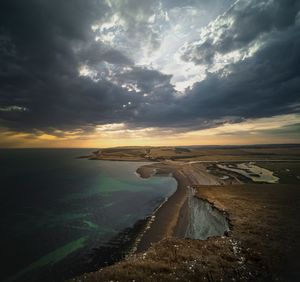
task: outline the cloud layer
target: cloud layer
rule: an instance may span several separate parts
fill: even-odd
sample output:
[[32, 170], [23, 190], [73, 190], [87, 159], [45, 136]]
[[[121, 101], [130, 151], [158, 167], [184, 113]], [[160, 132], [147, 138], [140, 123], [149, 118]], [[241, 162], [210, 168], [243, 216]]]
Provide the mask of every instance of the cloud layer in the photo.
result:
[[60, 132], [80, 130], [84, 132], [94, 131], [97, 126], [122, 123], [126, 128], [139, 129], [150, 127], [171, 129], [179, 132], [211, 128], [228, 123], [240, 123], [248, 119], [269, 117], [300, 112], [300, 2], [295, 0], [241, 1], [187, 1], [105, 0], [43, 1], [33, 0], [23, 1], [11, 0], [0, 3], [0, 124], [2, 128], [18, 132], [45, 132], [56, 135]]

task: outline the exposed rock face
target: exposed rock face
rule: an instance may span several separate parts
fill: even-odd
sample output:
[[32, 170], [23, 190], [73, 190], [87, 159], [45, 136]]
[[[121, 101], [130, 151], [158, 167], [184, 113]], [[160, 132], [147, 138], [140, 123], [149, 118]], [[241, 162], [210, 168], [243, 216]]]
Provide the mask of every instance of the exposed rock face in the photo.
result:
[[189, 221], [185, 236], [187, 238], [204, 240], [210, 237], [215, 236], [223, 236], [226, 231], [229, 231], [229, 226], [228, 221], [226, 217], [222, 212], [215, 208], [209, 203], [196, 197], [195, 196], [194, 189], [189, 187], [188, 195]]

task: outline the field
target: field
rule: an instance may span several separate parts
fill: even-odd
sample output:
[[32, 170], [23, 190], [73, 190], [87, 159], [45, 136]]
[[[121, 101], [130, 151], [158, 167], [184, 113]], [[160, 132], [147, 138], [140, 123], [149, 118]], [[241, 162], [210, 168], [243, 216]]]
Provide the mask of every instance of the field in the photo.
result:
[[244, 160], [300, 160], [300, 145], [278, 145], [266, 146], [261, 146], [221, 146], [211, 147], [207, 146], [199, 147], [195, 146], [185, 147], [126, 147], [106, 148], [100, 149], [87, 156], [82, 156], [94, 160], [98, 159], [107, 160], [112, 160], [147, 161], [161, 161], [165, 160], [184, 161], [226, 161], [237, 160], [235, 161]]

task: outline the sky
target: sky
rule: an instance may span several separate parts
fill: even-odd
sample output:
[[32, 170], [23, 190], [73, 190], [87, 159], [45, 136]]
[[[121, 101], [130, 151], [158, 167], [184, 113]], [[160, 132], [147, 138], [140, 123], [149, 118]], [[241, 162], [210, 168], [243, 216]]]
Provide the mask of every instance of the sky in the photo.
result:
[[127, 145], [219, 145], [242, 144], [300, 143], [300, 0], [294, 0], [138, 0], [25, 0], [1, 0], [0, 5], [0, 147], [106, 147]]

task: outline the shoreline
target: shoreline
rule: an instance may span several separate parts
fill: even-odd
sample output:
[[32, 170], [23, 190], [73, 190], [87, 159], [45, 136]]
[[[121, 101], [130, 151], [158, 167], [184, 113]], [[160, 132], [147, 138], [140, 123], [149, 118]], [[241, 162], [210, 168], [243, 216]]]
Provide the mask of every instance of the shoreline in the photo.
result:
[[153, 164], [149, 165], [143, 166], [136, 171], [143, 178], [155, 177], [155, 175], [170, 175], [177, 181], [177, 189], [166, 201], [162, 203], [160, 207], [153, 212], [154, 219], [151, 223], [150, 227], [145, 232], [138, 243], [135, 253], [139, 253], [147, 250], [151, 245], [169, 237], [177, 237], [177, 236], [185, 233], [185, 228], [187, 227], [186, 216], [185, 218], [187, 207], [185, 204], [187, 201], [187, 186], [189, 185], [189, 181], [179, 173], [177, 169], [169, 164], [164, 167], [160, 167], [162, 165]]
[[157, 211], [155, 214], [155, 219], [151, 224], [151, 226], [143, 235], [137, 247], [136, 254], [147, 250], [154, 244], [164, 239], [171, 238], [184, 238], [189, 224], [188, 190], [187, 188], [196, 184], [205, 185], [221, 185], [216, 179], [215, 177], [209, 174], [204, 166], [196, 167], [191, 164], [185, 162], [169, 161], [164, 161], [166, 162], [154, 163], [139, 167], [136, 173], [140, 175], [142, 178], [146, 178], [171, 174], [177, 183], [177, 189]]
[[[291, 170], [275, 164], [284, 183], [272, 184], [238, 181], [242, 177], [223, 180], [220, 174], [216, 173], [206, 164], [199, 162], [192, 163], [173, 161], [164, 161], [159, 163], [146, 164], [137, 169], [137, 174], [144, 178], [160, 175], [171, 175], [177, 180], [177, 189], [155, 213], [155, 219], [143, 235], [139, 243], [136, 253], [110, 267], [101, 269], [93, 273], [86, 273], [84, 281], [172, 281], [264, 281], [293, 281], [285, 278], [293, 279], [298, 277], [299, 264], [297, 258], [297, 253], [290, 253], [293, 249], [300, 250], [300, 245], [298, 239], [300, 232], [296, 216], [300, 199], [300, 191], [297, 183], [289, 184], [298, 172], [291, 174], [287, 180], [286, 175]], [[195, 238], [185, 238], [189, 217], [189, 207], [187, 202], [188, 186], [192, 187], [196, 190], [195, 198], [208, 204], [212, 208], [222, 213], [229, 225], [229, 230], [222, 235], [214, 235], [203, 240]], [[74, 280], [81, 281], [82, 276]], [[289, 200], [294, 198], [294, 204]], [[280, 261], [284, 257], [285, 262]]]
[[[88, 257], [90, 262], [87, 264], [78, 265], [77, 274], [75, 270], [75, 276], [71, 275], [68, 281], [72, 280], [83, 275], [121, 263], [146, 251], [154, 244], [166, 238], [183, 238], [187, 227], [187, 186], [190, 184], [185, 176], [173, 165], [154, 162], [150, 162], [150, 164], [145, 164], [137, 168], [135, 172], [136, 176], [145, 179], [157, 176], [162, 177], [172, 177], [176, 180], [177, 186], [173, 194], [166, 198], [159, 204], [155, 208], [148, 216], [135, 222], [133, 226], [124, 229], [113, 238], [102, 246], [94, 249], [92, 253]], [[123, 237], [127, 239], [116, 249], [113, 242], [118, 241]], [[102, 258], [103, 253], [107, 252], [111, 250], [112, 254]]]

